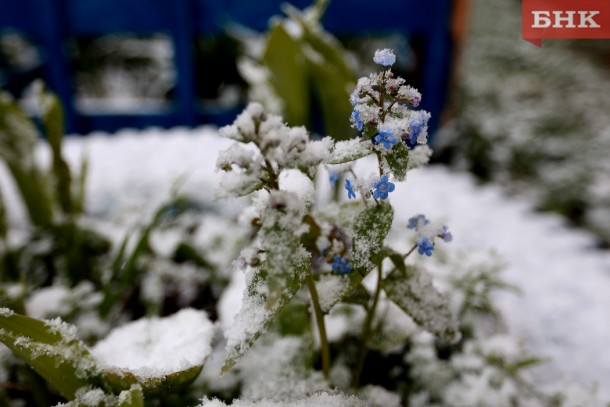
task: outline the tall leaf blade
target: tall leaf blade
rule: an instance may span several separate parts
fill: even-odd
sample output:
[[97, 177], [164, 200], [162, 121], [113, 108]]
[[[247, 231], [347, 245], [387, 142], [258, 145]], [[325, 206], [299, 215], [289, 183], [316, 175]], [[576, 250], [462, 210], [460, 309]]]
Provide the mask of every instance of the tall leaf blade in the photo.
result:
[[61, 395], [69, 399], [75, 399], [77, 391], [81, 388], [91, 385], [95, 379], [97, 367], [85, 344], [75, 336], [75, 328], [58, 320], [44, 321], [31, 318], [17, 314], [7, 308], [0, 308], [0, 340], [20, 358], [29, 365], [47, 381], [55, 387]]
[[301, 47], [298, 41], [291, 37], [282, 24], [276, 23], [271, 30], [263, 58], [263, 63], [272, 73], [270, 80], [275, 92], [284, 102], [283, 115], [289, 125], [309, 125], [309, 93], [307, 79], [307, 72], [305, 62], [301, 53]]
[[460, 335], [458, 325], [449, 307], [448, 300], [434, 287], [431, 274], [407, 264], [404, 271], [397, 269], [389, 275], [382, 283], [383, 288], [389, 298], [405, 312], [412, 317], [414, 321], [426, 330], [444, 340], [453, 342], [459, 340]]
[[47, 183], [42, 174], [35, 165], [34, 152], [38, 135], [36, 128], [20, 107], [6, 95], [0, 93], [0, 157], [5, 161], [22, 197], [32, 223], [38, 226], [47, 227], [52, 223], [52, 201], [46, 186]]
[[51, 148], [52, 156], [52, 172], [54, 177], [57, 200], [64, 213], [69, 214], [73, 212], [75, 204], [72, 196], [71, 185], [72, 180], [69, 167], [62, 155], [62, 139], [64, 134], [63, 111], [61, 104], [57, 96], [43, 89], [40, 94], [41, 105], [42, 109], [42, 117], [47, 140]]

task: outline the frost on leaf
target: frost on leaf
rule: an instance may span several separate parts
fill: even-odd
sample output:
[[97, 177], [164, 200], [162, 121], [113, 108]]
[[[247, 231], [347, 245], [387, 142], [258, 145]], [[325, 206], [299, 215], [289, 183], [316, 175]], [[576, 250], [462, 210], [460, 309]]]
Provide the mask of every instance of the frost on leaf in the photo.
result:
[[431, 333], [446, 341], [458, 341], [460, 336], [458, 326], [450, 310], [448, 301], [433, 285], [432, 276], [428, 273], [411, 266], [407, 266], [405, 271], [396, 270], [383, 281], [383, 287], [388, 297], [404, 311], [413, 318], [415, 322]]
[[301, 287], [309, 270], [311, 254], [300, 245], [301, 236], [300, 232], [305, 209], [304, 203], [296, 194], [285, 191], [273, 191], [269, 194], [260, 195], [256, 205], [262, 224], [256, 240], [251, 247], [244, 249], [242, 255], [256, 247], [262, 255], [257, 260], [260, 264], [252, 267], [249, 273], [242, 308], [235, 318], [234, 323], [226, 332], [228, 356], [223, 367], [223, 372], [228, 371], [264, 331]]
[[332, 153], [325, 163], [330, 164], [341, 164], [351, 162], [369, 155], [372, 153], [371, 143], [363, 142], [360, 138], [343, 141], [336, 142]]
[[236, 316], [233, 324], [225, 334], [227, 341], [227, 357], [222, 369], [223, 373], [229, 371], [273, 321], [294, 296], [302, 285], [309, 271], [310, 261], [310, 255], [304, 248], [300, 247], [292, 253], [291, 266], [285, 269], [280, 279], [276, 269], [274, 278], [269, 278], [272, 271], [268, 268], [270, 264], [266, 260], [260, 267], [253, 270], [244, 295], [244, 300], [241, 310]]
[[265, 399], [258, 401], [239, 400], [239, 399], [233, 400], [232, 404], [228, 405], [217, 399], [212, 399], [204, 398], [198, 407], [226, 407], [230, 406], [235, 407], [281, 407], [289, 405], [293, 407], [318, 407], [322, 406], [329, 407], [366, 407], [367, 403], [353, 395], [333, 394], [326, 392], [322, 392], [299, 400], [291, 400], [289, 404], [282, 400]]
[[76, 328], [58, 319], [46, 321], [31, 318], [11, 312], [6, 312], [4, 308], [0, 316], [0, 341], [12, 350], [14, 354], [25, 362], [50, 383], [66, 398], [72, 399], [80, 388], [88, 385], [97, 373], [97, 367], [85, 344], [76, 337]]
[[386, 160], [388, 166], [396, 181], [401, 182], [405, 180], [406, 174], [409, 167], [409, 150], [403, 143], [399, 143], [394, 146], [390, 152], [384, 156], [385, 162]]
[[359, 214], [354, 223], [353, 252], [353, 264], [357, 269], [361, 269], [361, 273], [365, 273], [371, 270], [380, 259], [378, 258], [382, 250], [384, 241], [391, 227], [393, 218], [393, 211], [390, 205], [383, 204], [367, 208]]

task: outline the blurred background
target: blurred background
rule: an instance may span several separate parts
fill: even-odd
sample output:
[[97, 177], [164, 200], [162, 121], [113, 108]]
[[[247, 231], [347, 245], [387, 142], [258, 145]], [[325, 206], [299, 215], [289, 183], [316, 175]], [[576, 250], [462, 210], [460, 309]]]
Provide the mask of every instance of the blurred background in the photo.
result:
[[[601, 248], [610, 246], [610, 83], [610, 40], [549, 40], [539, 49], [521, 40], [520, 1], [486, 2], [479, 0], [380, 0], [375, 2], [347, 0], [320, 1], [308, 12], [297, 12], [312, 4], [307, 0], [293, 0], [294, 10], [275, 0], [253, 2], [234, 0], [127, 0], [119, 1], [69, 0], [24, 0], [17, 2], [3, 0], [0, 18], [0, 86], [28, 105], [30, 84], [37, 78], [42, 78], [64, 103], [67, 133], [85, 135], [95, 131], [114, 132], [122, 128], [169, 127], [228, 124], [250, 99], [257, 98], [284, 115], [290, 124], [306, 124], [320, 133], [343, 139], [354, 136], [346, 121], [335, 120], [351, 111], [345, 96], [357, 77], [371, 70], [371, 53], [377, 48], [393, 47], [398, 56], [397, 72], [423, 93], [422, 108], [433, 112], [431, 126], [435, 160], [473, 173], [483, 182], [496, 181], [513, 194], [528, 196], [539, 209], [559, 212], [575, 225], [589, 229], [598, 237]], [[278, 32], [275, 21], [297, 13], [299, 18], [320, 21], [319, 32], [295, 33]], [[315, 60], [322, 55], [325, 64]]]

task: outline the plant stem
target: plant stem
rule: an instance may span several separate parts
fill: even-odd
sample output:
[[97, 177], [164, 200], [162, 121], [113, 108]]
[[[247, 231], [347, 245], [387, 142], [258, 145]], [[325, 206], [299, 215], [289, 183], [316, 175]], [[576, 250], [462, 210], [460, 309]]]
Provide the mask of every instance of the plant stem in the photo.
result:
[[377, 269], [377, 283], [372, 305], [367, 315], [367, 318], [363, 327], [359, 352], [358, 363], [352, 380], [352, 384], [355, 388], [359, 385], [361, 374], [368, 351], [368, 342], [370, 338], [372, 325], [375, 313], [379, 300], [381, 288], [382, 276], [382, 264], [379, 262]]
[[322, 363], [322, 368], [325, 380], [329, 380], [330, 362], [330, 349], [325, 326], [324, 316], [320, 306], [318, 293], [313, 279], [311, 274], [309, 274], [306, 280], [311, 297], [320, 339], [320, 343]]

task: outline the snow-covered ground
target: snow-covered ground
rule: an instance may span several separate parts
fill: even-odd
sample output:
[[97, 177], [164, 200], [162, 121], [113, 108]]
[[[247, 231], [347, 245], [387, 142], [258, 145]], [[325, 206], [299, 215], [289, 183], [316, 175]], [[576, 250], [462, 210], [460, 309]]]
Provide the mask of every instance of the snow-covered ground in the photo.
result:
[[[586, 384], [598, 382], [600, 399], [610, 402], [610, 253], [593, 249], [593, 240], [588, 234], [567, 228], [558, 216], [534, 213], [529, 203], [508, 198], [493, 186], [479, 187], [470, 175], [441, 167], [431, 167], [410, 172], [405, 184], [399, 184], [391, 197], [397, 212], [394, 226], [405, 227], [408, 218], [418, 213], [425, 213], [428, 217], [445, 220], [456, 238], [448, 250], [479, 250], [495, 249], [507, 263], [504, 279], [521, 288], [522, 294], [506, 293], [497, 296], [498, 305], [505, 316], [509, 331], [514, 337], [522, 338], [532, 354], [548, 358], [548, 362], [535, 370], [541, 382], [564, 378]], [[195, 130], [175, 129], [166, 131], [150, 130], [141, 132], [123, 131], [114, 136], [94, 134], [87, 138], [72, 138], [67, 141], [65, 152], [73, 168], [77, 168], [83, 155], [89, 158], [88, 213], [127, 222], [135, 216], [144, 220], [161, 203], [166, 200], [174, 189], [212, 202], [219, 176], [214, 170], [217, 152], [227, 147], [231, 142], [219, 138], [213, 128], [201, 128]], [[12, 222], [18, 223], [24, 218], [14, 194], [6, 191], [7, 175], [4, 168], [0, 166], [0, 177]], [[363, 163], [357, 171], [366, 173], [368, 163]], [[216, 203], [230, 209], [236, 202]], [[42, 161], [48, 155], [41, 149]], [[130, 213], [129, 217], [120, 218], [122, 213]]]

